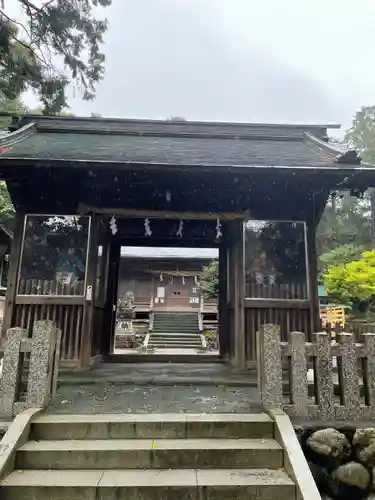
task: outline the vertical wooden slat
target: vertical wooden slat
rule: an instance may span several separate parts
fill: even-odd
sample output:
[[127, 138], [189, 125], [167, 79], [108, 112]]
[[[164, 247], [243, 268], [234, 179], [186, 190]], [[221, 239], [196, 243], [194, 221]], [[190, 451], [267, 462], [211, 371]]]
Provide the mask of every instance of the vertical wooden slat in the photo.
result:
[[18, 272], [19, 272], [21, 257], [22, 243], [25, 219], [25, 215], [21, 213], [16, 213], [15, 218], [15, 228], [11, 245], [10, 258], [6, 297], [4, 308], [3, 324], [2, 337], [5, 333], [12, 325], [12, 320], [15, 306], [14, 301], [17, 290]]

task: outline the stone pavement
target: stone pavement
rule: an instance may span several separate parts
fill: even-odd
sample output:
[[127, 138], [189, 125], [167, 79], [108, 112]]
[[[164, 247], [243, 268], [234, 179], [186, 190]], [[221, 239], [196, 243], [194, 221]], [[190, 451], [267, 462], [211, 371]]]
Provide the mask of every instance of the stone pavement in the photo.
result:
[[82, 373], [76, 372], [62, 373], [55, 400], [48, 411], [52, 413], [166, 413], [238, 413], [261, 412], [258, 389], [254, 385], [254, 376], [250, 371], [234, 371], [229, 365], [218, 363], [193, 364], [160, 363], [126, 364], [103, 364], [97, 369]]
[[99, 382], [120, 385], [198, 385], [224, 385], [257, 387], [255, 372], [247, 370], [237, 370], [228, 364], [222, 362], [188, 363], [149, 363], [102, 363], [96, 368], [85, 372], [77, 371], [60, 371], [59, 378], [60, 385], [71, 384], [95, 384]]

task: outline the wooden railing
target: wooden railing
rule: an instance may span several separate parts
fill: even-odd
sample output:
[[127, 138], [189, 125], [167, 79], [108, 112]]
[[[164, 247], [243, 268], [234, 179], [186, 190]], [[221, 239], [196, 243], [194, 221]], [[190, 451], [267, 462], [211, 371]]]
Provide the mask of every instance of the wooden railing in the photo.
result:
[[72, 284], [57, 280], [26, 279], [21, 279], [19, 283], [18, 292], [19, 295], [40, 295], [75, 296], [84, 295], [84, 281], [79, 281]]
[[78, 361], [80, 357], [81, 341], [81, 337], [83, 318], [84, 299], [82, 296], [81, 303], [77, 304], [32, 304], [34, 303], [23, 304], [16, 303], [12, 325], [16, 325], [30, 332], [33, 330], [35, 321], [47, 319], [53, 321], [61, 332], [61, 360]]
[[308, 299], [308, 292], [306, 283], [296, 283], [274, 284], [260, 284], [252, 282], [246, 282], [245, 289], [245, 295], [247, 298], [280, 299]]
[[246, 349], [246, 357], [247, 361], [255, 364], [256, 356], [256, 334], [263, 324], [273, 323], [279, 325], [280, 329], [281, 340], [287, 341], [289, 332], [292, 331], [303, 331], [310, 339], [311, 329], [311, 314], [309, 301], [302, 301], [296, 304], [292, 302], [275, 303], [274, 305], [266, 300], [261, 304], [256, 300], [245, 300], [245, 327]]
[[[72, 284], [57, 280], [20, 279], [18, 292], [16, 296], [11, 325], [20, 327], [27, 330], [30, 334], [36, 321], [47, 319], [53, 321], [61, 332], [61, 360], [77, 363], [80, 357], [85, 298], [84, 293], [84, 282], [82, 281]], [[100, 348], [101, 322], [97, 319], [95, 323], [98, 327], [93, 335], [92, 352], [96, 353]]]
[[[372, 421], [375, 416], [375, 333], [363, 333], [363, 343], [356, 343], [354, 334], [342, 333], [337, 334], [337, 342], [331, 341], [329, 333], [314, 333], [312, 342], [306, 342], [304, 332], [289, 332], [288, 342], [281, 342], [280, 327], [271, 323], [261, 327], [257, 334], [257, 358], [259, 387], [263, 406], [270, 408], [283, 408], [290, 416], [311, 420], [363, 420]], [[337, 373], [335, 375], [333, 367], [336, 361]], [[308, 371], [309, 360], [313, 368]], [[287, 389], [283, 390], [286, 384]]]

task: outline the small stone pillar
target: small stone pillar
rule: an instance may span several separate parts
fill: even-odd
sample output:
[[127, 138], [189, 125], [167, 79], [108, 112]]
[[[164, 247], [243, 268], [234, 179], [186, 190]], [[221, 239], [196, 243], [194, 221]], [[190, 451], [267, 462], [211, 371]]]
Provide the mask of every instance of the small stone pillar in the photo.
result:
[[52, 321], [48, 320], [36, 321], [33, 332], [31, 355], [30, 353], [29, 376], [27, 390], [27, 407], [44, 407], [48, 405], [52, 392], [54, 359], [57, 337], [57, 333], [55, 325]]
[[22, 367], [21, 364], [21, 345], [23, 340], [27, 339], [28, 334], [27, 330], [20, 328], [12, 328], [7, 330], [7, 339], [5, 345], [5, 350], [3, 360], [3, 367], [2, 374], [0, 378], [0, 418], [11, 419], [13, 415], [13, 406], [17, 399]]
[[280, 339], [280, 327], [272, 324], [262, 325], [257, 334], [257, 365], [258, 387], [261, 399], [261, 404], [266, 408], [283, 408], [282, 379], [282, 365]]

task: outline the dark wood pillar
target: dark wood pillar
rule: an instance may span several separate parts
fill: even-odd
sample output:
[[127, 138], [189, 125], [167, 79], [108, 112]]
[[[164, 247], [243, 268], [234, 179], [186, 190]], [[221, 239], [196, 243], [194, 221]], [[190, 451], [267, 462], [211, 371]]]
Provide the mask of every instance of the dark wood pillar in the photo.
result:
[[317, 263], [316, 240], [316, 227], [314, 222], [309, 222], [307, 225], [307, 261], [309, 294], [311, 317], [311, 328], [312, 332], [316, 332], [320, 330], [319, 302], [318, 291], [318, 276]]
[[82, 328], [82, 334], [80, 358], [80, 367], [84, 369], [89, 368], [92, 349], [94, 322], [94, 312], [95, 302], [98, 253], [99, 227], [97, 216], [93, 215], [91, 218], [89, 238], [88, 245], [88, 258], [86, 268], [86, 283], [83, 327]]
[[117, 293], [120, 261], [121, 245], [120, 241], [116, 236], [112, 236], [108, 248], [109, 253], [108, 260], [108, 266], [107, 270], [108, 276], [105, 304], [102, 340], [102, 351], [104, 356], [107, 356], [112, 353], [116, 313]]
[[246, 348], [245, 344], [246, 340], [245, 335], [245, 312], [244, 308], [245, 302], [245, 270], [244, 247], [244, 231], [243, 220], [234, 222], [234, 256], [233, 295], [234, 321], [234, 332], [235, 336], [234, 341], [234, 359], [236, 368], [246, 369]]
[[18, 277], [20, 266], [21, 254], [22, 250], [25, 220], [25, 214], [21, 213], [16, 213], [15, 220], [15, 225], [9, 259], [10, 257], [5, 305], [3, 319], [2, 340], [4, 340], [6, 331], [12, 326], [18, 326], [16, 325], [12, 325], [12, 320], [14, 312], [15, 298], [17, 293]]
[[219, 334], [219, 342], [220, 356], [224, 359], [228, 359], [230, 355], [230, 331], [229, 320], [228, 297], [228, 252], [225, 229], [224, 227], [223, 239], [219, 248], [219, 296], [218, 304]]

